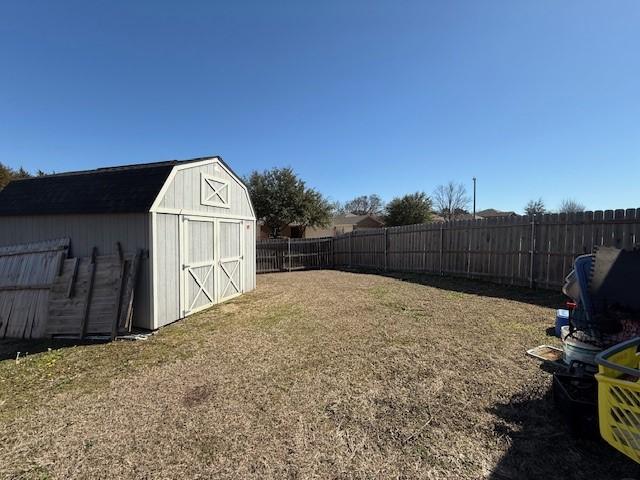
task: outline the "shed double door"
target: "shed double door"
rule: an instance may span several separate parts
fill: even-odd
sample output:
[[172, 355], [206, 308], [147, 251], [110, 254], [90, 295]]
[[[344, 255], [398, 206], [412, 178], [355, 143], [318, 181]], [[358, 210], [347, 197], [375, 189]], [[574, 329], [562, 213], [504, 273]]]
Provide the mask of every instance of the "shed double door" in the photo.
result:
[[233, 220], [224, 220], [205, 217], [181, 216], [180, 226], [181, 260], [181, 310], [184, 316], [209, 307], [215, 304], [242, 294], [242, 264], [243, 260], [242, 249], [241, 222]]

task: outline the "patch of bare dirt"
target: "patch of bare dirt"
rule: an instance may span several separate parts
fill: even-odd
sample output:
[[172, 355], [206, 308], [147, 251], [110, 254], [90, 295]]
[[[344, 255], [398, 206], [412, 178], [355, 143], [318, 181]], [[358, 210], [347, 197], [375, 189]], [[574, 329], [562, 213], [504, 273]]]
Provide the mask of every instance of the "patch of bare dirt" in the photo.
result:
[[212, 393], [210, 387], [206, 385], [199, 385], [189, 389], [183, 397], [183, 404], [187, 407], [194, 407], [206, 402]]

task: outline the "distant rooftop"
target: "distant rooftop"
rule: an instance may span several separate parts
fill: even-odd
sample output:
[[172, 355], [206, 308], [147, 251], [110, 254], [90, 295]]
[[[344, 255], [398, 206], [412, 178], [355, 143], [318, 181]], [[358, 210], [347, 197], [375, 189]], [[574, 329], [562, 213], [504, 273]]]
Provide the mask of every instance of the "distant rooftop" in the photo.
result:
[[517, 216], [516, 212], [512, 211], [501, 211], [494, 209], [490, 208], [490, 209], [481, 210], [476, 212], [476, 216], [484, 218], [500, 217], [504, 217]]
[[357, 215], [350, 213], [344, 215], [340, 215], [332, 217], [331, 225], [356, 225], [365, 219], [369, 218], [381, 224], [385, 223], [377, 217], [373, 215]]

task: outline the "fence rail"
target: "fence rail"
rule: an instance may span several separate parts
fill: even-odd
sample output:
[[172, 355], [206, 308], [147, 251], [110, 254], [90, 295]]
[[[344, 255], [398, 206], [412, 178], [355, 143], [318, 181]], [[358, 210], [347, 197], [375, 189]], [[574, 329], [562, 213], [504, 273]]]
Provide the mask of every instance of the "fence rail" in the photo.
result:
[[432, 273], [490, 280], [500, 283], [545, 288], [558, 288], [571, 269], [575, 256], [593, 252], [597, 246], [636, 247], [640, 241], [640, 209], [592, 211], [569, 214], [556, 214], [434, 223], [358, 231], [333, 237], [317, 239], [266, 240], [257, 242], [257, 273], [310, 268], [346, 268], [404, 272]]

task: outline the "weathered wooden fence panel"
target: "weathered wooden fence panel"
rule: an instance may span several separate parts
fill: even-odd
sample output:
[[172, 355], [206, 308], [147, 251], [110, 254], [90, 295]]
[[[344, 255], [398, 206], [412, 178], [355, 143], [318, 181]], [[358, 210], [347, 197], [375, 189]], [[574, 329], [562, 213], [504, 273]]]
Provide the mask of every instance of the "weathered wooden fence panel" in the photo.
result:
[[59, 239], [19, 245], [0, 247], [0, 338], [21, 338], [25, 339], [38, 338], [42, 336], [47, 320], [47, 309], [49, 298], [49, 290], [54, 280], [59, 273], [68, 254], [70, 243], [70, 238]]
[[309, 268], [344, 268], [407, 272], [422, 272], [489, 280], [500, 283], [552, 289], [560, 287], [572, 267], [574, 257], [591, 252], [598, 246], [629, 248], [640, 245], [640, 209], [613, 210], [564, 214], [547, 214], [534, 217], [519, 216], [415, 225], [356, 231], [338, 236], [318, 239], [265, 240], [257, 242], [257, 273]]

